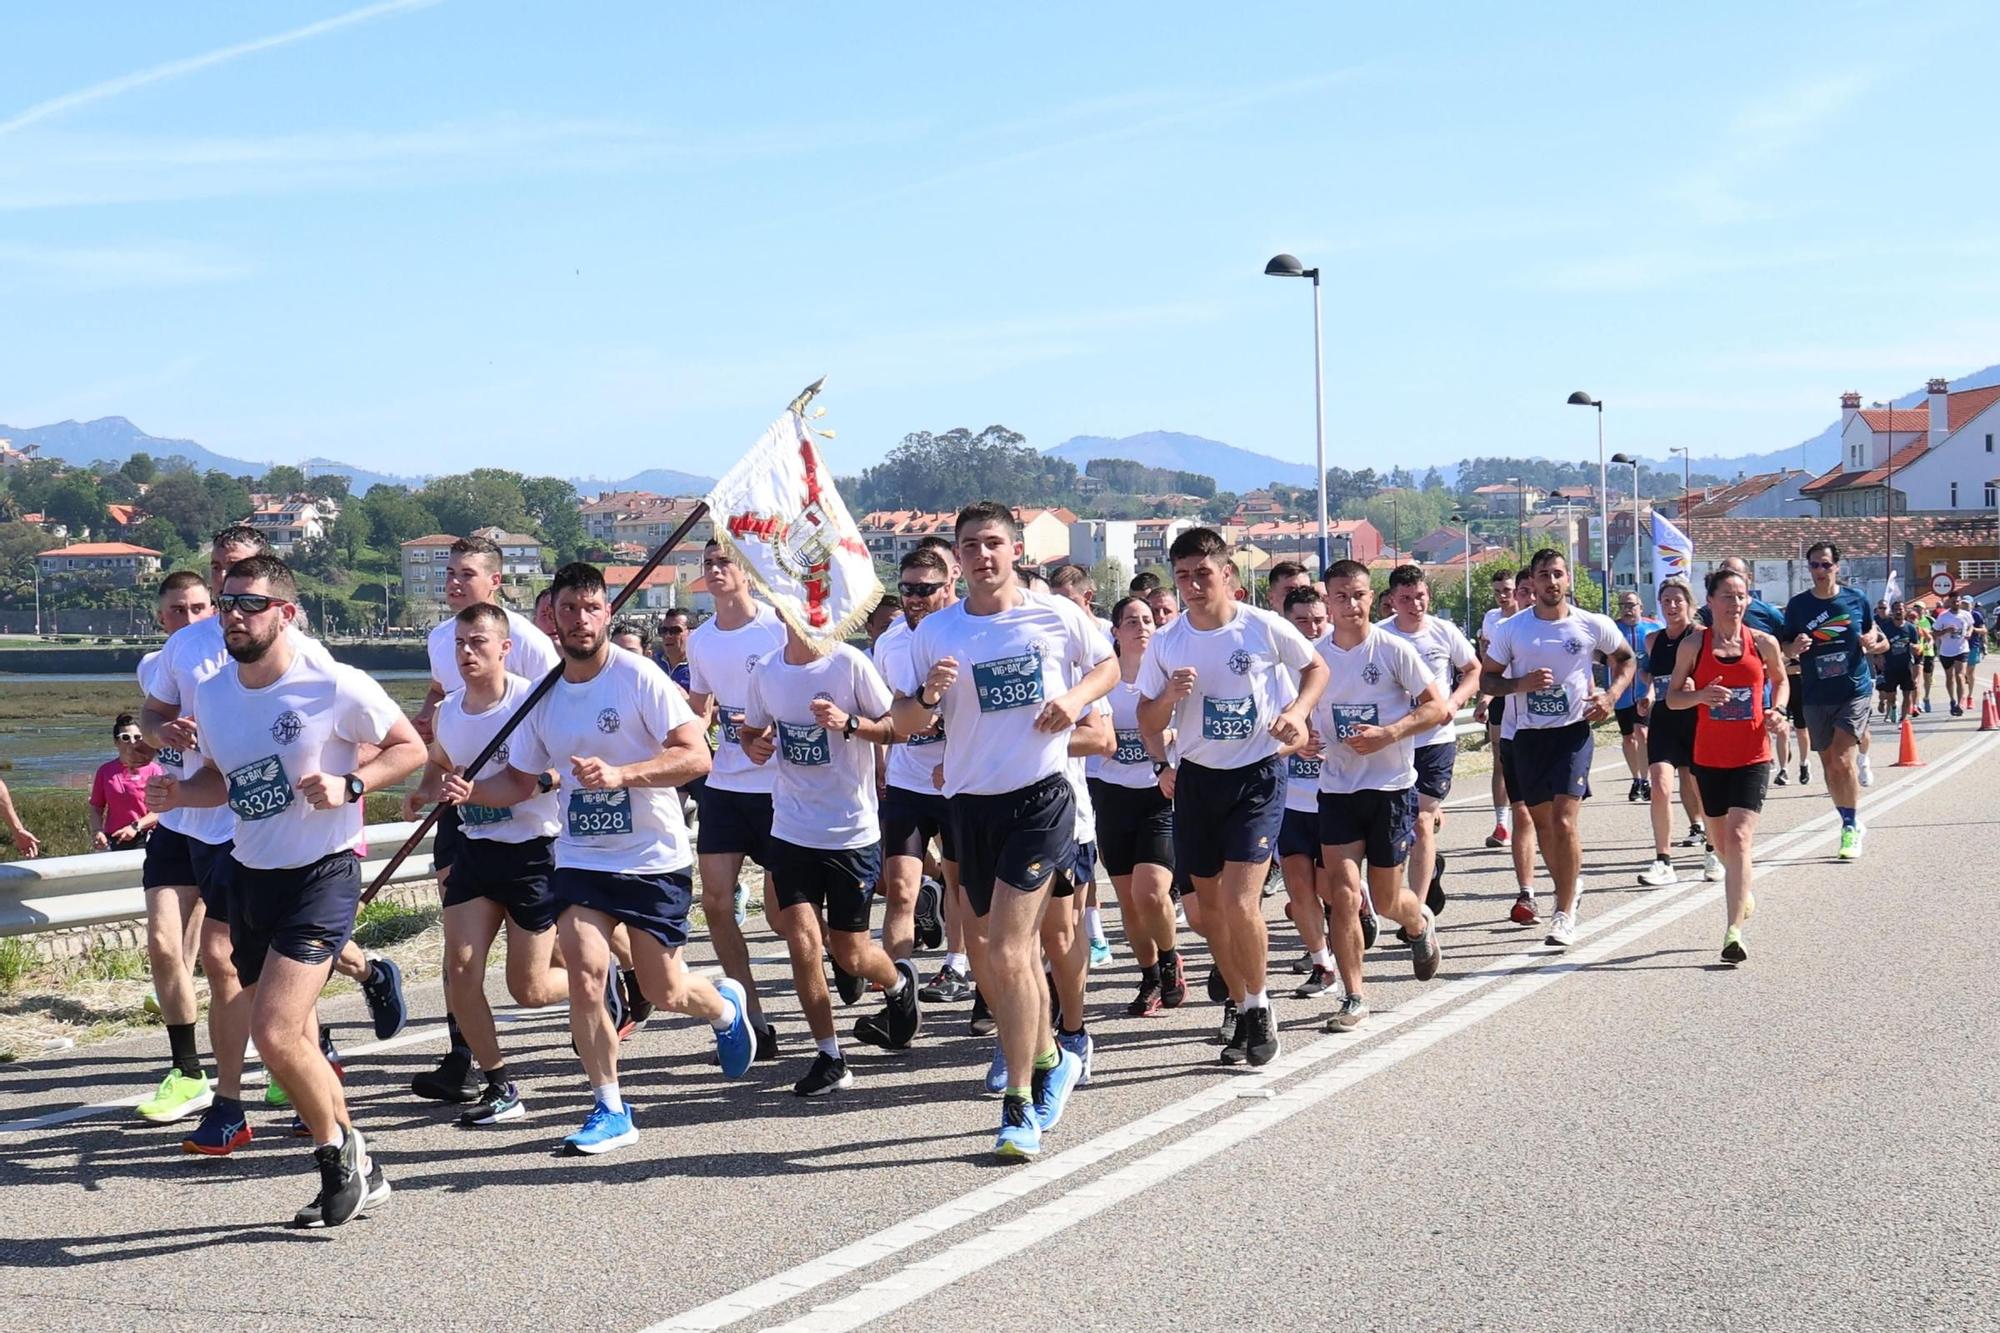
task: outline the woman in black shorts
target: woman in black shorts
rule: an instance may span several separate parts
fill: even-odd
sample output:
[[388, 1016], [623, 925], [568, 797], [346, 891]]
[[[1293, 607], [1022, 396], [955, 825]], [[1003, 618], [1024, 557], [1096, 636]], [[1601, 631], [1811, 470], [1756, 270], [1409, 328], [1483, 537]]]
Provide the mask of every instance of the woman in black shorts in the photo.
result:
[[[1670, 577], [1659, 586], [1659, 608], [1664, 627], [1647, 637], [1647, 664], [1655, 693], [1647, 744], [1651, 789], [1651, 812], [1655, 849], [1652, 865], [1638, 876], [1639, 883], [1650, 887], [1669, 886], [1680, 882], [1672, 860], [1672, 794], [1677, 788], [1691, 824], [1691, 837], [1701, 834], [1698, 793], [1692, 776], [1694, 729], [1694, 714], [1662, 706], [1680, 645], [1689, 633], [1700, 628], [1693, 618], [1691, 589], [1685, 580]], [[1723, 869], [1712, 849], [1705, 854], [1705, 878], [1721, 879]]]

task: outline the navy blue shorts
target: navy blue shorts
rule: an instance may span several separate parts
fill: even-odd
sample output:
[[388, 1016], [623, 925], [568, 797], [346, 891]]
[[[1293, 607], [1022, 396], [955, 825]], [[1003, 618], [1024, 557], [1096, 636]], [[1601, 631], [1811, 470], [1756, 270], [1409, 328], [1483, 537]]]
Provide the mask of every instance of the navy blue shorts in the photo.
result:
[[1385, 868], [1404, 864], [1413, 841], [1417, 806], [1414, 788], [1393, 791], [1365, 790], [1348, 793], [1325, 793], [1320, 794], [1319, 828], [1322, 841], [1328, 847], [1362, 844], [1364, 856], [1370, 866]]
[[193, 840], [162, 825], [156, 827], [146, 844], [142, 875], [142, 889], [149, 890], [164, 887], [197, 886], [199, 882], [193, 863], [190, 845]]
[[746, 856], [768, 869], [766, 846], [773, 818], [772, 798], [769, 793], [739, 792], [718, 788], [711, 782], [703, 787], [698, 798], [699, 825], [697, 831], [698, 853], [702, 855], [730, 854]]
[[1052, 888], [1052, 898], [1068, 898], [1086, 890], [1094, 880], [1098, 856], [1096, 843], [1073, 842], [1070, 857], [1059, 869]]
[[1455, 740], [1416, 748], [1414, 755], [1416, 774], [1414, 789], [1419, 795], [1442, 801], [1448, 797], [1453, 781], [1457, 749]]
[[1514, 744], [1512, 739], [1503, 737], [1496, 742], [1496, 753], [1507, 798], [1511, 802], [1519, 799], [1516, 793], [1520, 784], [1515, 771]]
[[227, 926], [232, 922], [232, 890], [238, 868], [232, 856], [233, 840], [217, 844], [209, 844], [189, 837], [187, 848], [208, 921]]
[[257, 984], [269, 951], [306, 966], [329, 963], [352, 934], [362, 889], [359, 858], [351, 851], [334, 853], [302, 867], [258, 870], [234, 863], [230, 892], [235, 914], [231, 921], [233, 962], [243, 987]]
[[1278, 844], [1280, 857], [1307, 856], [1316, 867], [1323, 864], [1319, 831], [1319, 817], [1317, 813], [1288, 808], [1284, 811]]
[[1065, 776], [1054, 774], [1024, 788], [1001, 794], [959, 794], [948, 799], [961, 882], [975, 916], [984, 917], [990, 912], [997, 883], [1024, 891], [1037, 889], [1056, 872], [1073, 862], [1074, 853], [1075, 802]]
[[446, 908], [485, 898], [502, 906], [519, 927], [538, 934], [554, 926], [559, 909], [550, 884], [554, 873], [553, 838], [537, 838], [519, 842], [506, 842], [485, 838], [463, 837], [442, 895], [442, 905]]
[[434, 873], [453, 872], [461, 849], [465, 841], [462, 832], [462, 821], [458, 807], [451, 804], [443, 804], [433, 828], [432, 864]]
[[779, 910], [807, 904], [822, 912], [829, 930], [847, 933], [867, 933], [872, 889], [881, 874], [881, 850], [873, 844], [853, 849], [821, 849], [802, 846], [773, 836], [767, 841], [768, 867]]
[[1172, 870], [1175, 864], [1173, 841], [1173, 805], [1156, 784], [1139, 789], [1093, 779], [1088, 784], [1096, 816], [1098, 853], [1107, 874], [1115, 879], [1131, 875], [1138, 864], [1153, 864]]
[[921, 859], [932, 837], [939, 839], [942, 860], [956, 862], [948, 807], [945, 797], [938, 792], [919, 792], [892, 785], [887, 787], [880, 800], [879, 813], [884, 857], [904, 856]]
[[1220, 876], [1226, 862], [1263, 863], [1275, 853], [1282, 824], [1288, 778], [1285, 759], [1275, 754], [1260, 762], [1237, 769], [1213, 769], [1185, 760], [1179, 766], [1175, 791], [1175, 844], [1177, 861], [1196, 879]]
[[590, 869], [557, 867], [550, 884], [560, 913], [572, 906], [600, 912], [634, 929], [644, 931], [672, 950], [683, 947], [688, 941], [687, 926], [693, 891], [692, 876], [685, 870], [648, 874], [626, 874]]
[[1514, 769], [1522, 785], [1512, 790], [1513, 798], [1529, 806], [1548, 803], [1561, 794], [1583, 800], [1591, 795], [1589, 776], [1594, 756], [1594, 739], [1589, 722], [1580, 721], [1562, 726], [1549, 728], [1520, 728], [1514, 739]]

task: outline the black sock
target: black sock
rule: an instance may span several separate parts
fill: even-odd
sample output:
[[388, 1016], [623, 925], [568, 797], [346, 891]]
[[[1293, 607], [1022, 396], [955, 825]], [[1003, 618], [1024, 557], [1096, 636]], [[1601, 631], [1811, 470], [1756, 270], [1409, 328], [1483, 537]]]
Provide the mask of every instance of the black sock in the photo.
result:
[[190, 1078], [200, 1077], [201, 1070], [194, 1037], [195, 1024], [167, 1024], [172, 1064], [179, 1072]]
[[484, 1071], [485, 1081], [488, 1087], [499, 1088], [506, 1088], [509, 1084], [509, 1073], [504, 1062]]
[[1162, 949], [1159, 954], [1158, 966], [1162, 975], [1169, 973], [1178, 959], [1178, 949]]
[[454, 1016], [447, 1013], [447, 1022], [449, 1038], [450, 1053], [454, 1055], [463, 1052], [469, 1059], [470, 1049]]
[[1161, 963], [1152, 964], [1142, 967], [1142, 984], [1156, 986], [1160, 983], [1162, 975]]

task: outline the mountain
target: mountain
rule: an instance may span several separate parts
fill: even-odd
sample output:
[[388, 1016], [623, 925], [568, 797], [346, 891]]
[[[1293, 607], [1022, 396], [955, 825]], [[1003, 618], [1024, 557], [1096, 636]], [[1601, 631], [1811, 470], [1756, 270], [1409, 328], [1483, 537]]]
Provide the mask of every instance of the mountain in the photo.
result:
[[713, 486], [716, 479], [669, 469], [654, 468], [614, 481], [595, 478], [573, 478], [572, 483], [579, 495], [588, 498], [603, 492], [642, 490], [664, 495], [705, 495]]
[[1071, 462], [1082, 472], [1090, 459], [1126, 459], [1152, 467], [1189, 471], [1213, 478], [1219, 489], [1240, 493], [1278, 482], [1294, 485], [1311, 485], [1315, 482], [1313, 465], [1289, 462], [1201, 437], [1167, 431], [1151, 431], [1118, 439], [1090, 436], [1076, 436], [1043, 452]]

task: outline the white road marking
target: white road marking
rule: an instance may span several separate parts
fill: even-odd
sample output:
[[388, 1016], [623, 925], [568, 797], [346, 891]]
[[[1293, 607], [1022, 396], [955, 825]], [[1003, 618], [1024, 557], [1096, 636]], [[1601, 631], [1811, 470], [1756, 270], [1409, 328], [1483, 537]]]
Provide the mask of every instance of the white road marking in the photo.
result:
[[[645, 1332], [725, 1328], [867, 1268], [1160, 1135], [1264, 1089], [1292, 1074], [1346, 1053], [1353, 1059], [1191, 1136], [917, 1264], [783, 1327], [790, 1329], [846, 1329], [884, 1315], [1206, 1159], [1485, 1018], [1601, 956], [1720, 898], [1723, 887], [1694, 880], [1654, 891], [1582, 925], [1578, 934], [1589, 942], [1553, 959], [1544, 948], [1513, 955], [1379, 1014], [1359, 1034], [1321, 1039], [1272, 1063], [1260, 1077], [1225, 1077], [1210, 1088], [865, 1238], [656, 1324]], [[1837, 813], [1830, 810], [1766, 841], [1758, 851], [1759, 874], [1807, 858], [1812, 848], [1837, 833]], [[1976, 735], [1928, 773], [1894, 781], [1869, 801], [1870, 813], [1885, 812], [1954, 775], [1985, 750]], [[1526, 970], [1526, 975], [1419, 1030], [1383, 1044], [1374, 1040]]]

